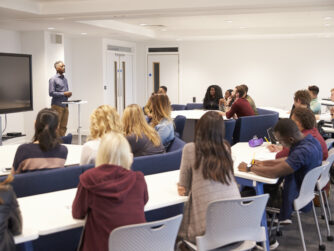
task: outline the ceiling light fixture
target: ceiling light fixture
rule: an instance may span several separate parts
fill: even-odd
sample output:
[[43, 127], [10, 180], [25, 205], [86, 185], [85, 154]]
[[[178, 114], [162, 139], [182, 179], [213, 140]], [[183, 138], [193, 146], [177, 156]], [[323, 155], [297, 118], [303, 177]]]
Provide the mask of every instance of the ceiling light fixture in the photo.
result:
[[333, 18], [330, 16], [326, 16], [328, 17], [324, 17], [324, 20], [331, 20]]
[[241, 26], [238, 28], [242, 29], [246, 29], [248, 27], [244, 26]]
[[147, 24], [143, 23], [141, 23], [140, 26], [147, 26]]
[[223, 20], [228, 23], [232, 23], [234, 21], [230, 20]]
[[84, 32], [82, 33], [80, 34], [82, 35], [86, 35], [88, 34]]
[[325, 23], [325, 26], [331, 26], [331, 24], [329, 23]]
[[52, 27], [49, 27], [46, 29], [50, 30], [54, 30], [56, 28]]

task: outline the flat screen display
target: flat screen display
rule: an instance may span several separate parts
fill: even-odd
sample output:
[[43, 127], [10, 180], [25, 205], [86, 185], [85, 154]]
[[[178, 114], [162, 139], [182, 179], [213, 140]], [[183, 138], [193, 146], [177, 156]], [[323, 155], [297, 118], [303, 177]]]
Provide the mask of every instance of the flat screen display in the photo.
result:
[[32, 59], [31, 55], [20, 54], [0, 53], [0, 114], [10, 113], [17, 112], [33, 110], [32, 89], [32, 69], [31, 64]]

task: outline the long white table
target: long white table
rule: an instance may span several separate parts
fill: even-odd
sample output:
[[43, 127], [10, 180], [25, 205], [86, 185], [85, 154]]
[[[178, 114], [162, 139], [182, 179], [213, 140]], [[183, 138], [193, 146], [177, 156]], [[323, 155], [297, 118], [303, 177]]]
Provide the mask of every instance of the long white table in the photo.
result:
[[334, 106], [334, 102], [330, 100], [321, 100], [320, 104], [321, 103], [323, 105], [330, 106]]
[[[2, 175], [6, 175], [10, 173], [10, 170], [5, 170], [5, 168], [9, 168], [12, 167], [13, 162], [17, 148], [18, 148], [19, 144], [16, 144], [12, 145], [8, 145], [0, 146], [0, 176]], [[76, 165], [80, 163], [80, 161], [82, 145], [65, 144], [66, 148], [67, 147], [68, 151], [68, 155], [66, 160], [65, 165], [66, 166]]]
[[289, 118], [290, 116], [290, 111], [279, 108], [273, 107], [264, 107], [262, 106], [257, 108], [264, 109], [274, 111], [279, 113], [279, 118], [283, 119], [284, 118]]
[[[75, 197], [77, 188], [65, 190], [20, 198], [18, 200], [21, 209], [23, 220], [23, 233], [28, 235], [30, 231], [37, 231], [38, 235], [46, 235], [71, 229], [83, 226], [85, 221], [81, 220], [73, 219], [71, 211], [72, 207], [72, 203]], [[145, 176], [145, 178], [148, 188], [149, 199], [148, 202], [145, 206], [145, 211], [148, 211], [185, 202], [188, 198], [185, 196], [179, 196], [177, 192], [177, 184], [179, 175], [179, 171], [172, 171], [163, 173]], [[25, 237], [23, 236], [17, 236], [14, 240]]]

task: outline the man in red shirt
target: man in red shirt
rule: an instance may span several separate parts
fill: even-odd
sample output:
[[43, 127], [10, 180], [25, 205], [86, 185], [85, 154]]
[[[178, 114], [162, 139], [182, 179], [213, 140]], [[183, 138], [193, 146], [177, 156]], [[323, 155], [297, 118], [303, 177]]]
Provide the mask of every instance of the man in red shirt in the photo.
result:
[[231, 107], [226, 113], [222, 113], [222, 115], [226, 115], [227, 118], [232, 118], [232, 117], [236, 118], [246, 116], [250, 116], [255, 115], [255, 114], [250, 104], [244, 96], [245, 96], [245, 89], [241, 86], [236, 86], [234, 92], [235, 92], [236, 100]]

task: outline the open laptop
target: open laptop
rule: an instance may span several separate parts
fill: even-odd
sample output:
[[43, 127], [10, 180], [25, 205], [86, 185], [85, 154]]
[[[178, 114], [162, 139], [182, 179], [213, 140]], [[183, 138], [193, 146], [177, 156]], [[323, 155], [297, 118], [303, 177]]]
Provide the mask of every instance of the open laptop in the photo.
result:
[[271, 127], [267, 129], [267, 133], [270, 140], [272, 144], [277, 144], [278, 142], [278, 141], [275, 137], [273, 132], [274, 132], [273, 128]]

